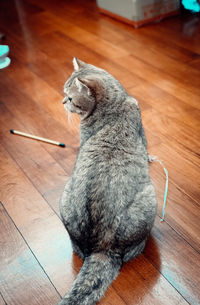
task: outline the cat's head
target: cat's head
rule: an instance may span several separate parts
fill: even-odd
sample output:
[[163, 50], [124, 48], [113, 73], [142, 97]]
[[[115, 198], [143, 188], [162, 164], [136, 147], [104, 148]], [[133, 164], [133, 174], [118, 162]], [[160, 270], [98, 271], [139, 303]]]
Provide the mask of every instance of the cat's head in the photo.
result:
[[87, 118], [97, 107], [99, 103], [101, 108], [107, 101], [111, 101], [111, 94], [113, 98], [116, 93], [116, 83], [119, 84], [111, 75], [104, 70], [96, 67], [90, 64], [88, 64], [76, 58], [73, 58], [74, 71], [70, 77], [66, 82], [64, 86], [64, 92], [66, 96], [63, 100], [63, 103], [67, 111], [76, 113], [80, 115], [81, 119]]

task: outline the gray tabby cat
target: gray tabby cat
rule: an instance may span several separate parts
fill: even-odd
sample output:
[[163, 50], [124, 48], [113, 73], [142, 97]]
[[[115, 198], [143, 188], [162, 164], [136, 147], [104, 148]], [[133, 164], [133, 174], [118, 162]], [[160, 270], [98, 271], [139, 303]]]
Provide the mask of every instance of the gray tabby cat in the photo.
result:
[[60, 209], [63, 222], [70, 236], [74, 251], [85, 261], [69, 293], [64, 296], [59, 305], [94, 305], [104, 294], [109, 285], [117, 276], [123, 263], [139, 255], [144, 249], [146, 241], [155, 219], [157, 204], [154, 188], [151, 183], [148, 171], [148, 163], [147, 144], [142, 124], [140, 112], [137, 101], [128, 95], [119, 82], [107, 72], [101, 69], [73, 58], [74, 71], [65, 84], [64, 89], [66, 96], [62, 102], [68, 112], [77, 112], [80, 116], [80, 147], [73, 173], [66, 186], [60, 202]]

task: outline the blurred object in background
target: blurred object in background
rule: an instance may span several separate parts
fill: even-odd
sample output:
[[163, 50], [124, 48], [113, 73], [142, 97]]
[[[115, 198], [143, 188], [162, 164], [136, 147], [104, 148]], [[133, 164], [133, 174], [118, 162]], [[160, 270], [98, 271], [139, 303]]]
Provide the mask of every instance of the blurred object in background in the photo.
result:
[[138, 0], [97, 0], [97, 4], [100, 12], [108, 15], [123, 22], [133, 25], [136, 28], [154, 22], [159, 22], [164, 19], [171, 16], [178, 15], [180, 12], [180, 0], [142, 0], [144, 1]]
[[194, 37], [195, 35], [198, 31], [200, 24], [200, 17], [199, 19], [200, 13], [200, 0], [181, 0], [181, 16], [182, 14], [185, 21], [182, 26], [182, 31], [183, 35], [190, 37]]
[[195, 13], [199, 13], [200, 11], [200, 1], [198, 0], [181, 0], [182, 8], [183, 6], [183, 11], [186, 10], [188, 12]]
[[0, 45], [0, 69], [4, 69], [4, 68], [8, 67], [11, 61], [9, 57], [7, 57], [7, 56], [9, 52], [9, 46], [5, 45]]

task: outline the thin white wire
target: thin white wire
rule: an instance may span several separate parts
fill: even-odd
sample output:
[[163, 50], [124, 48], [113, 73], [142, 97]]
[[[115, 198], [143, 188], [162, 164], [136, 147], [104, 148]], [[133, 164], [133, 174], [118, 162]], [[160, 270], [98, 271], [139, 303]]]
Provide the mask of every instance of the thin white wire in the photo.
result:
[[160, 163], [160, 164], [162, 167], [165, 173], [166, 178], [165, 189], [163, 204], [162, 217], [160, 221], [162, 222], [164, 221], [165, 213], [166, 204], [168, 189], [168, 180], [169, 182], [168, 176], [168, 172], [164, 165], [162, 161], [157, 158], [158, 157], [149, 155], [149, 162], [153, 162], [155, 161], [159, 163]]

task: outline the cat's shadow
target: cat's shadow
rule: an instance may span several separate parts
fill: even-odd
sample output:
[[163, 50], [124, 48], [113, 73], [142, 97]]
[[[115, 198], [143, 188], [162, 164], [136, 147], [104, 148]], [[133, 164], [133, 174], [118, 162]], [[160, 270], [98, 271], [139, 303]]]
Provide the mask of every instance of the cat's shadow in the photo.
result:
[[[160, 275], [160, 259], [159, 249], [153, 236], [150, 234], [149, 238], [146, 245], [144, 252], [136, 258], [124, 264], [117, 279], [111, 285], [114, 289], [125, 301], [131, 300], [136, 304], [140, 301], [148, 294], [150, 294], [159, 279]], [[72, 261], [73, 269], [78, 273], [82, 265], [82, 261], [77, 255], [73, 253], [73, 257]], [[105, 294], [108, 296], [110, 288]], [[103, 299], [106, 301], [106, 298]]]
[[123, 299], [128, 302], [131, 300], [132, 304], [142, 304], [142, 299], [149, 295], [154, 288], [159, 279], [160, 275], [159, 271], [160, 269], [160, 256], [158, 247], [154, 238], [152, 235], [150, 235], [145, 248], [144, 252], [136, 258], [130, 261], [124, 265], [121, 271], [119, 276], [113, 284], [113, 286], [118, 292]]

